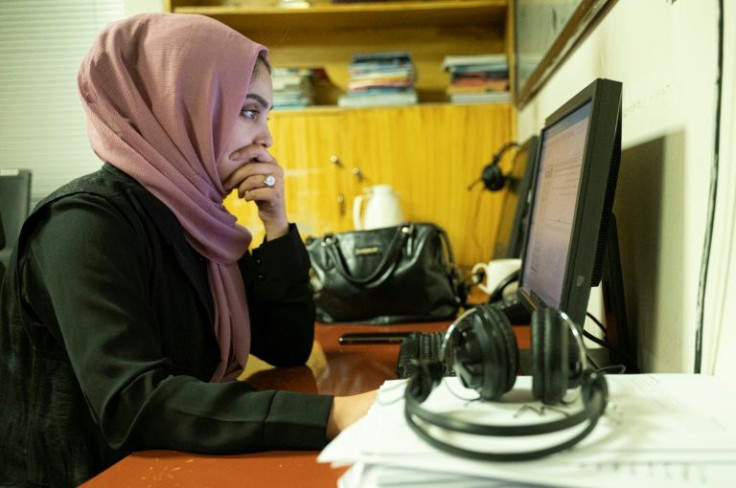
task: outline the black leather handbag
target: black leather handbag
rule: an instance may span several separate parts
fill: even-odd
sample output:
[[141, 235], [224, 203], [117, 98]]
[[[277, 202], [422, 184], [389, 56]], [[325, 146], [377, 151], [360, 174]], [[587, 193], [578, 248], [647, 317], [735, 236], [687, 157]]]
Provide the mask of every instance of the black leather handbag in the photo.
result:
[[435, 321], [455, 318], [466, 297], [461, 273], [455, 264], [449, 239], [445, 231], [433, 223], [405, 223], [395, 227], [339, 233], [329, 233], [319, 238], [309, 237], [306, 242], [312, 265], [311, 274], [318, 321], [326, 323], [350, 323], [387, 324], [404, 322]]

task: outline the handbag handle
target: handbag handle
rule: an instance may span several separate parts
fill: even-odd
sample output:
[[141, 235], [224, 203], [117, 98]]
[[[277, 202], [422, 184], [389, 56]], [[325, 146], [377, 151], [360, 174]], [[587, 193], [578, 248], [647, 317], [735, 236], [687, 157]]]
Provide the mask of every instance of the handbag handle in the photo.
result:
[[445, 264], [448, 269], [448, 273], [452, 276], [451, 280], [461, 307], [467, 308], [467, 300], [468, 296], [467, 289], [463, 281], [458, 269], [455, 264], [455, 260], [451, 244], [448, 235], [444, 229], [439, 228], [440, 239], [444, 248], [444, 252], [443, 256], [446, 260]]
[[438, 233], [440, 237], [444, 250], [444, 256], [447, 260], [446, 265], [451, 266], [455, 263], [453, 251], [450, 242], [448, 235], [444, 229], [438, 228]]
[[414, 227], [412, 223], [399, 225], [396, 233], [392, 240], [388, 250], [374, 272], [364, 278], [360, 278], [350, 275], [338, 245], [337, 238], [331, 234], [326, 235], [321, 243], [332, 259], [339, 274], [346, 280], [356, 285], [365, 285], [373, 282], [385, 273], [390, 266], [396, 264], [402, 248], [407, 239], [412, 236], [414, 232]]

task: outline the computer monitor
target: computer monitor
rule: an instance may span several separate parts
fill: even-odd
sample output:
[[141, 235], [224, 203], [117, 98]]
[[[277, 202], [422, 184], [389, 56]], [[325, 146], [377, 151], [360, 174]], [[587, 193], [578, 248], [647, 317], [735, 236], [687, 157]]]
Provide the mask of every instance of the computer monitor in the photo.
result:
[[529, 217], [527, 240], [522, 259], [519, 293], [522, 301], [530, 311], [540, 306], [554, 307], [564, 312], [577, 324], [582, 327], [585, 321], [591, 287], [600, 283], [605, 252], [608, 245], [608, 230], [613, 221], [612, 208], [621, 154], [621, 124], [622, 86], [620, 82], [604, 79], [597, 79], [565, 103], [547, 119], [540, 135], [540, 150]]
[[531, 199], [530, 193], [538, 152], [539, 139], [535, 134], [520, 145], [514, 157], [512, 169], [506, 178], [506, 188], [495, 243], [492, 259], [520, 258], [528, 219], [528, 210]]

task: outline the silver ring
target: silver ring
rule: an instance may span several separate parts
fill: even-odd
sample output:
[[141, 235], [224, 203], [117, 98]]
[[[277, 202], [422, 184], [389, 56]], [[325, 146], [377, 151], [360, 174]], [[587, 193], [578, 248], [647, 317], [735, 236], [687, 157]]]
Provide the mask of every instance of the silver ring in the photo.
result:
[[273, 187], [275, 185], [276, 181], [275, 177], [271, 175], [270, 175], [266, 177], [264, 181], [264, 184], [269, 187]]

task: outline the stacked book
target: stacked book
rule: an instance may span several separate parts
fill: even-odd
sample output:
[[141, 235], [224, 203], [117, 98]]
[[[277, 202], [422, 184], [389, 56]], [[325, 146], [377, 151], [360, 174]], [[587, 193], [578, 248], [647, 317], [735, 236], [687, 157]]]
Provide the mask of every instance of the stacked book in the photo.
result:
[[446, 56], [442, 66], [443, 70], [450, 73], [450, 83], [446, 91], [451, 103], [479, 103], [506, 102], [510, 101], [509, 86], [509, 70], [507, 58], [502, 54], [487, 54], [483, 55]]
[[417, 103], [417, 96], [414, 86], [416, 78], [416, 70], [410, 55], [407, 51], [355, 54], [349, 69], [348, 92], [338, 98], [338, 105], [342, 107], [358, 107], [388, 105], [401, 105]]
[[313, 74], [311, 69], [291, 68], [278, 68], [274, 67], [272, 71], [273, 93], [273, 105], [275, 109], [302, 108], [312, 105], [313, 101]]

